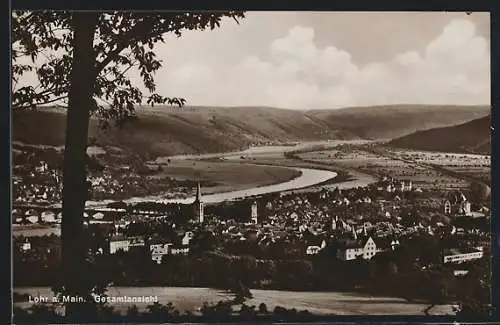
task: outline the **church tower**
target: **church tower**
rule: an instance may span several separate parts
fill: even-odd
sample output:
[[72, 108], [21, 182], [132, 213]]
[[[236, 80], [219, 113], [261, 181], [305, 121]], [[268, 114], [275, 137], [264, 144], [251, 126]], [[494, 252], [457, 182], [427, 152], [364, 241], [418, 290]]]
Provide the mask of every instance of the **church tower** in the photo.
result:
[[254, 201], [251, 206], [251, 219], [252, 223], [257, 224], [258, 222], [258, 206], [256, 201]]
[[200, 184], [198, 181], [197, 188], [196, 197], [194, 203], [193, 202], [194, 208], [194, 217], [199, 223], [203, 223], [204, 221], [204, 207], [201, 196], [201, 189]]

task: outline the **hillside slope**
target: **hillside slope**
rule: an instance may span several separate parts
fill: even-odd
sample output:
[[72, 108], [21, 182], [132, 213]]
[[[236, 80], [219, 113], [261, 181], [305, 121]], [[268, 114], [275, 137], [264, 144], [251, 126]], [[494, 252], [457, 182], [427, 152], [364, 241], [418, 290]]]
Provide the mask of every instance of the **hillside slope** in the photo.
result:
[[320, 110], [305, 113], [323, 121], [329, 128], [336, 129], [341, 129], [367, 139], [391, 139], [403, 136], [417, 131], [460, 124], [488, 115], [490, 111], [490, 107], [486, 106], [457, 106], [445, 105], [441, 106], [425, 105], [391, 105], [387, 106], [359, 107], [353, 107], [336, 110], [330, 110], [326, 111]]
[[416, 150], [437, 151], [487, 154], [491, 154], [491, 137], [490, 132], [491, 116], [486, 116], [466, 123], [450, 127], [438, 128], [418, 132], [392, 140], [389, 144], [394, 147], [414, 149]]
[[[383, 138], [389, 135], [401, 136], [426, 126], [433, 127], [437, 125], [453, 125], [488, 114], [489, 110], [478, 107], [433, 107], [416, 108], [374, 107], [319, 111], [301, 111], [262, 107], [241, 107], [227, 108], [187, 107], [182, 109], [169, 107], [138, 108], [139, 120], [121, 130], [114, 128], [105, 131], [99, 130], [97, 120], [90, 120], [89, 137], [94, 139], [97, 145], [113, 146], [150, 156], [191, 153], [218, 152], [241, 149], [253, 145], [269, 143], [295, 142], [301, 140]], [[30, 144], [63, 145], [65, 134], [65, 113], [59, 109], [48, 109], [34, 111], [13, 111], [13, 140]]]

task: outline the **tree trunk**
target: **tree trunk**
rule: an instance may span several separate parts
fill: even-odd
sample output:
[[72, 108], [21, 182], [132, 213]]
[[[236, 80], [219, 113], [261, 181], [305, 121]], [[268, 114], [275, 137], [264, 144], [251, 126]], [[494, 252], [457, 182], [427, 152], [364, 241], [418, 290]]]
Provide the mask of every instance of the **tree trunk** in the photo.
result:
[[[84, 266], [87, 252], [87, 240], [84, 235], [83, 215], [87, 193], [86, 182], [86, 154], [89, 119], [89, 113], [92, 102], [94, 75], [95, 54], [93, 48], [93, 43], [98, 14], [94, 12], [74, 12], [73, 17], [73, 59], [70, 77], [69, 101], [66, 124], [66, 131], [63, 173], [64, 171], [62, 198], [62, 208], [63, 212], [61, 238], [64, 294], [73, 297], [88, 297], [89, 293], [88, 283], [85, 279], [86, 270]], [[65, 305], [67, 318], [77, 321], [85, 321], [81, 319], [85, 314], [85, 304], [69, 303]]]

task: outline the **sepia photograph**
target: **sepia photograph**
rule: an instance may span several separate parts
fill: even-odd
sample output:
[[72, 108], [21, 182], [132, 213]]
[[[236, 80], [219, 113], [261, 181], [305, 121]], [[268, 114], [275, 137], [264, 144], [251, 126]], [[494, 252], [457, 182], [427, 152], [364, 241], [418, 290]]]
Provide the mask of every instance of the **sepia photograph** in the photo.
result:
[[13, 323], [140, 322], [310, 322], [326, 316], [436, 316], [488, 318], [491, 311], [491, 150], [490, 13], [481, 12], [141, 11], [12, 11], [11, 15], [12, 202]]

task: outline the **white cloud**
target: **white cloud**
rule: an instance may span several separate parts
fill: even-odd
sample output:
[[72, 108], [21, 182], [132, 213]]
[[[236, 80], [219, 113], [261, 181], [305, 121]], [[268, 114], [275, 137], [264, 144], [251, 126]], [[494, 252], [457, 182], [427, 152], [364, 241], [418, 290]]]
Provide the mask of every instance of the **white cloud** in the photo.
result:
[[209, 81], [212, 79], [212, 71], [210, 67], [200, 63], [193, 63], [193, 64], [181, 66], [180, 68], [174, 70], [173, 74], [176, 81], [187, 84], [192, 83], [199, 83]]
[[[295, 26], [284, 35], [268, 43], [266, 59], [258, 50], [233, 62], [224, 59], [229, 52], [235, 54], [242, 52], [228, 45], [224, 47], [219, 44], [215, 50], [210, 43], [202, 42], [192, 50], [173, 40], [157, 50], [164, 54], [165, 68], [157, 73], [158, 90], [162, 95], [185, 97], [190, 105], [238, 106], [259, 105], [298, 109], [315, 109], [365, 105], [408, 103], [425, 104], [490, 104], [490, 58], [488, 40], [476, 35], [476, 26], [470, 21], [462, 19], [452, 21], [427, 45], [394, 55], [392, 59], [384, 62], [374, 62], [361, 66], [356, 65], [350, 53], [333, 44], [319, 45], [315, 38], [314, 29], [304, 26]], [[219, 52], [221, 64], [215, 65], [203, 60], [203, 55], [194, 56], [192, 51], [201, 52], [205, 47], [209, 57]], [[23, 83], [36, 84], [36, 75], [27, 73]], [[384, 46], [384, 42], [391, 42], [391, 37], [372, 42], [378, 46]], [[130, 77], [140, 83], [138, 72], [131, 72]], [[170, 51], [177, 43], [183, 51]], [[237, 29], [233, 29], [233, 36], [237, 36]]]
[[398, 63], [404, 66], [408, 66], [409, 65], [418, 63], [421, 59], [421, 58], [418, 52], [414, 51], [410, 51], [396, 56], [395, 59]]
[[[248, 56], [232, 67], [215, 72], [200, 64], [180, 68], [177, 73], [168, 73], [169, 77], [164, 79], [170, 94], [175, 89], [186, 95], [188, 103], [211, 105], [261, 105], [300, 109], [321, 108], [332, 108], [361, 105], [411, 103], [432, 104], [488, 104], [490, 96], [489, 67], [490, 57], [487, 40], [475, 35], [475, 25], [467, 20], [454, 20], [446, 26], [440, 34], [424, 48], [416, 48], [408, 52], [395, 55], [393, 59], [386, 62], [375, 62], [362, 66], [356, 66], [348, 52], [338, 48], [333, 44], [320, 48], [315, 42], [313, 29], [301, 26], [292, 27], [287, 35], [272, 42], [269, 47], [270, 60], [264, 60], [256, 56]], [[205, 85], [199, 89], [200, 81]], [[188, 91], [189, 87], [198, 89]]]

